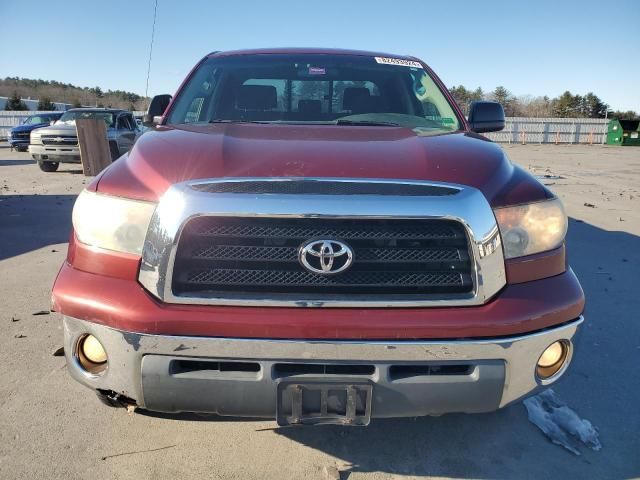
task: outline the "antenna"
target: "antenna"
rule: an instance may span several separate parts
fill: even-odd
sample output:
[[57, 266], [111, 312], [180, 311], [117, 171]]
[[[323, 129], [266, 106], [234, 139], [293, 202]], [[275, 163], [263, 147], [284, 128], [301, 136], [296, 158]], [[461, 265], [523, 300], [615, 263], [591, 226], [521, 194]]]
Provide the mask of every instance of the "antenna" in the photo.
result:
[[[149, 99], [148, 98], [148, 89], [149, 85], [150, 71], [152, 56], [155, 28], [157, 12], [158, 0], [155, 0], [154, 5], [153, 22], [151, 35], [149, 55], [147, 75], [145, 91], [145, 98]], [[148, 102], [147, 108], [150, 106]]]

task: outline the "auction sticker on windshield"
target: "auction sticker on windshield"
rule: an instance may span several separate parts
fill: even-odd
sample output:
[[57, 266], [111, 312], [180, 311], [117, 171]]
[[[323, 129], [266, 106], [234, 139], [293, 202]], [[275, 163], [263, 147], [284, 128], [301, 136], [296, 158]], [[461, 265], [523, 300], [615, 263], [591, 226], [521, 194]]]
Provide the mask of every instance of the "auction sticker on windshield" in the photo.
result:
[[403, 66], [417, 68], [422, 68], [422, 64], [420, 62], [401, 59], [392, 58], [384, 57], [375, 57], [376, 62], [380, 64]]

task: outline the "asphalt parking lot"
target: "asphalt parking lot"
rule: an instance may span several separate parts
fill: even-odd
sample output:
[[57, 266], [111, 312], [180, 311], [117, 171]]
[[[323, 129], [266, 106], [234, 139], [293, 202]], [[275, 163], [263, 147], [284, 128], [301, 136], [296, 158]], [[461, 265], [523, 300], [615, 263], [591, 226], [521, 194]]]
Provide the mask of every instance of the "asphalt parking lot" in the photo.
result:
[[63, 343], [60, 316], [49, 312], [50, 287], [65, 256], [74, 198], [88, 181], [77, 166], [63, 165], [57, 173], [42, 173], [27, 153], [15, 153], [0, 145], [0, 478], [202, 479], [206, 478], [267, 479], [330, 478], [335, 467], [342, 479], [381, 478], [599, 478], [626, 479], [640, 477], [640, 293], [638, 278], [640, 270], [640, 148], [591, 146], [505, 145], [509, 157], [543, 179], [563, 200], [571, 219], [568, 240], [570, 261], [582, 283], [587, 299], [586, 319], [569, 374], [552, 388], [570, 407], [597, 427], [604, 448], [597, 452], [583, 447], [579, 457], [550, 442], [527, 418], [526, 410], [520, 403], [494, 413], [375, 421], [367, 428], [322, 427], [277, 429], [275, 422], [203, 417], [192, 415], [167, 416], [110, 409], [100, 404], [92, 393], [69, 378], [62, 358], [52, 354]]

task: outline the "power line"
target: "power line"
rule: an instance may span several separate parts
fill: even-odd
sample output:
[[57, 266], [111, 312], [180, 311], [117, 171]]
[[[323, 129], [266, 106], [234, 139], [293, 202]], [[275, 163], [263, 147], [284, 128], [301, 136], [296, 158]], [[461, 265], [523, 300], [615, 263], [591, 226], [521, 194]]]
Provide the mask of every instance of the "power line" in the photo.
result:
[[153, 19], [152, 31], [151, 35], [149, 55], [148, 63], [148, 67], [145, 91], [145, 97], [148, 98], [148, 92], [150, 73], [151, 64], [153, 47], [155, 30], [157, 12], [158, 0], [155, 0]]

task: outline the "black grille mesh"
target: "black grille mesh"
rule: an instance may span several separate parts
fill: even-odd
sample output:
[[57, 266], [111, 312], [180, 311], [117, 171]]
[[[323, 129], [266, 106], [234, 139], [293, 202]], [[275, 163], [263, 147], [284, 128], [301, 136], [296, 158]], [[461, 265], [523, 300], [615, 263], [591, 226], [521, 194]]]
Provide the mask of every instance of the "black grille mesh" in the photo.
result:
[[[292, 247], [212, 245], [193, 249], [191, 258], [196, 259], [221, 260], [235, 260], [239, 258], [246, 260], [296, 261], [298, 254], [298, 248]], [[358, 252], [358, 261], [400, 262], [457, 261], [466, 258], [466, 252], [461, 252], [457, 249], [414, 249], [392, 248], [360, 248]]]
[[348, 271], [342, 274], [333, 276], [323, 276], [305, 271], [266, 270], [211, 269], [188, 273], [187, 282], [194, 284], [215, 284], [238, 285], [254, 284], [264, 286], [292, 286], [303, 285], [326, 286], [330, 285], [339, 286], [352, 286], [357, 285], [363, 287], [398, 286], [418, 286], [428, 284], [437, 284], [443, 286], [458, 286], [460, 282], [460, 275], [456, 273], [435, 273], [397, 272], [360, 272]]
[[[190, 221], [184, 228], [179, 243], [173, 271], [173, 290], [176, 295], [217, 295], [227, 293], [279, 294], [300, 293], [322, 298], [329, 298], [333, 295], [363, 295], [374, 294], [376, 299], [387, 294], [463, 294], [472, 291], [471, 266], [465, 232], [461, 224], [445, 220], [309, 219], [200, 217]], [[334, 275], [325, 275], [309, 272], [298, 262], [299, 247], [314, 239], [326, 239], [344, 242], [353, 250], [354, 260], [350, 269]]]
[[271, 238], [298, 238], [304, 240], [323, 237], [341, 239], [395, 240], [416, 239], [453, 239], [460, 234], [460, 230], [453, 229], [449, 223], [421, 225], [410, 225], [396, 226], [389, 224], [384, 224], [377, 227], [363, 225], [355, 228], [348, 225], [322, 225], [322, 221], [300, 221], [300, 223], [312, 223], [308, 225], [265, 225], [264, 222], [258, 223], [254, 220], [247, 220], [245, 224], [239, 224], [223, 222], [215, 223], [196, 221], [196, 234], [201, 236], [222, 237]]

